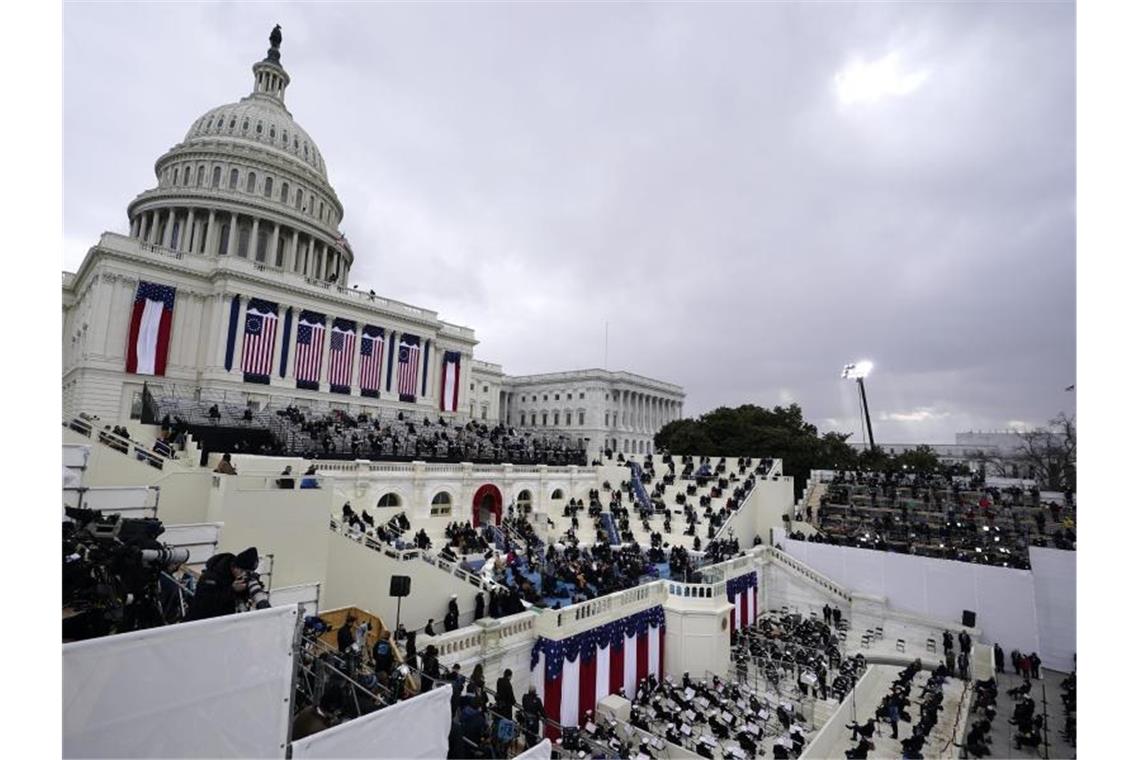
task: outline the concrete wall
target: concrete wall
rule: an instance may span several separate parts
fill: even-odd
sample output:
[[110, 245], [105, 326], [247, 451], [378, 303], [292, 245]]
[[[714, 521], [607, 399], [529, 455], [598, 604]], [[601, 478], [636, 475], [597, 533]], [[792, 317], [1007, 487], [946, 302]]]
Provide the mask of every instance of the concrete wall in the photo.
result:
[[880, 699], [886, 694], [893, 679], [899, 668], [881, 665], [869, 665], [852, 691], [848, 694], [801, 755], [801, 760], [826, 760], [830, 758], [843, 757], [843, 751], [855, 745], [850, 740], [850, 729], [845, 727], [853, 721], [863, 721], [873, 716]]
[[707, 600], [669, 596], [664, 605], [666, 618], [664, 671], [678, 680], [687, 671], [695, 678], [703, 677], [705, 671], [724, 674], [728, 672], [731, 628], [728, 618], [734, 607], [722, 598]]
[[419, 559], [402, 562], [328, 530], [327, 517], [323, 532], [328, 541], [326, 582], [322, 587], [321, 609], [352, 605], [368, 609], [380, 616], [390, 627], [395, 627], [397, 614], [397, 599], [388, 595], [391, 575], [408, 575], [411, 579], [411, 595], [403, 599], [400, 605], [400, 618], [408, 629], [421, 629], [429, 618], [434, 618], [437, 631], [443, 631], [443, 619], [450, 594], [456, 593], [460, 611], [460, 625], [470, 624], [474, 617], [476, 588]]
[[[273, 587], [325, 581], [330, 536], [329, 521], [332, 493], [322, 490], [270, 490], [247, 486], [240, 476], [211, 475], [211, 484], [205, 521], [224, 523], [218, 551], [239, 552], [249, 546], [256, 546], [260, 554], [274, 554]], [[323, 606], [335, 606], [322, 602]]]

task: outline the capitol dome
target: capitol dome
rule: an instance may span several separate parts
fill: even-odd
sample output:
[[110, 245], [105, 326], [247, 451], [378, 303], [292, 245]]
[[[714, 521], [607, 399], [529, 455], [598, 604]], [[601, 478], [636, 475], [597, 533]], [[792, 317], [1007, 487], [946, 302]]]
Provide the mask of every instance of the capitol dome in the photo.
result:
[[184, 139], [155, 161], [157, 187], [139, 194], [128, 207], [132, 236], [165, 250], [211, 256], [235, 256], [325, 282], [345, 283], [354, 257], [339, 229], [344, 209], [329, 182], [324, 160], [312, 137], [294, 121], [285, 104], [284, 93], [291, 80], [280, 62], [280, 27], [270, 37], [271, 46], [265, 59], [253, 64], [254, 84], [253, 92], [236, 102], [212, 108], [193, 122]]

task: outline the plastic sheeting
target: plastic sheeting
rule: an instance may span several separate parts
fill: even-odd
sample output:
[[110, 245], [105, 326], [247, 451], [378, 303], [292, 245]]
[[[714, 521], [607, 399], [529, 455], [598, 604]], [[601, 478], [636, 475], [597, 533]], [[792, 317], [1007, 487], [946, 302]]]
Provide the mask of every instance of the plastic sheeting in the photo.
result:
[[139, 631], [63, 645], [63, 757], [284, 757], [290, 719], [293, 667], [293, 643], [299, 613], [296, 607], [282, 607]]
[[515, 756], [515, 760], [550, 760], [552, 753], [552, 745], [549, 739], [544, 739], [543, 741]]
[[408, 700], [336, 726], [292, 743], [292, 758], [404, 758], [411, 760], [443, 758], [447, 756], [451, 715], [450, 706], [451, 688], [438, 688]]

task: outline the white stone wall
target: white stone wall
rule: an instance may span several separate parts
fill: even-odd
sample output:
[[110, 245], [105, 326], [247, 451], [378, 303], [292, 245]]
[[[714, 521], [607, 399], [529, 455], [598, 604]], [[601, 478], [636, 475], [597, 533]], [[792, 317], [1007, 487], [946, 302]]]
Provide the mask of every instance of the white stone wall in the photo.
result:
[[589, 370], [503, 378], [504, 403], [500, 407], [502, 419], [513, 427], [555, 432], [589, 441], [591, 456], [597, 456], [609, 444], [615, 453], [642, 454], [653, 451], [653, 437], [666, 423], [682, 417], [684, 390], [679, 386], [630, 373], [595, 369]]

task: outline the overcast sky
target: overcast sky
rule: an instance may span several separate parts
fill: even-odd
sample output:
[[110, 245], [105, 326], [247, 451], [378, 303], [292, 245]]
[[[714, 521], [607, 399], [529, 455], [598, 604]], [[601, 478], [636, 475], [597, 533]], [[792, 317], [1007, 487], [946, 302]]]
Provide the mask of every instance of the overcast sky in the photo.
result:
[[64, 34], [64, 269], [74, 270], [103, 230], [127, 231], [126, 203], [155, 184], [153, 164], [204, 111], [248, 94], [274, 22], [283, 25], [282, 63], [291, 76], [286, 105], [322, 150], [357, 259], [349, 280], [477, 330], [476, 355], [515, 375], [602, 366], [609, 322], [608, 366], [678, 383], [687, 390], [686, 414], [697, 414], [722, 405], [800, 403], [811, 422], [861, 436], [855, 387], [838, 379], [843, 363], [868, 357], [876, 363], [867, 387], [878, 442], [952, 442], [955, 431], [1039, 424], [1073, 405], [1075, 373], [1075, 144], [1074, 11], [1071, 3], [866, 4], [475, 5], [67, 4]]

